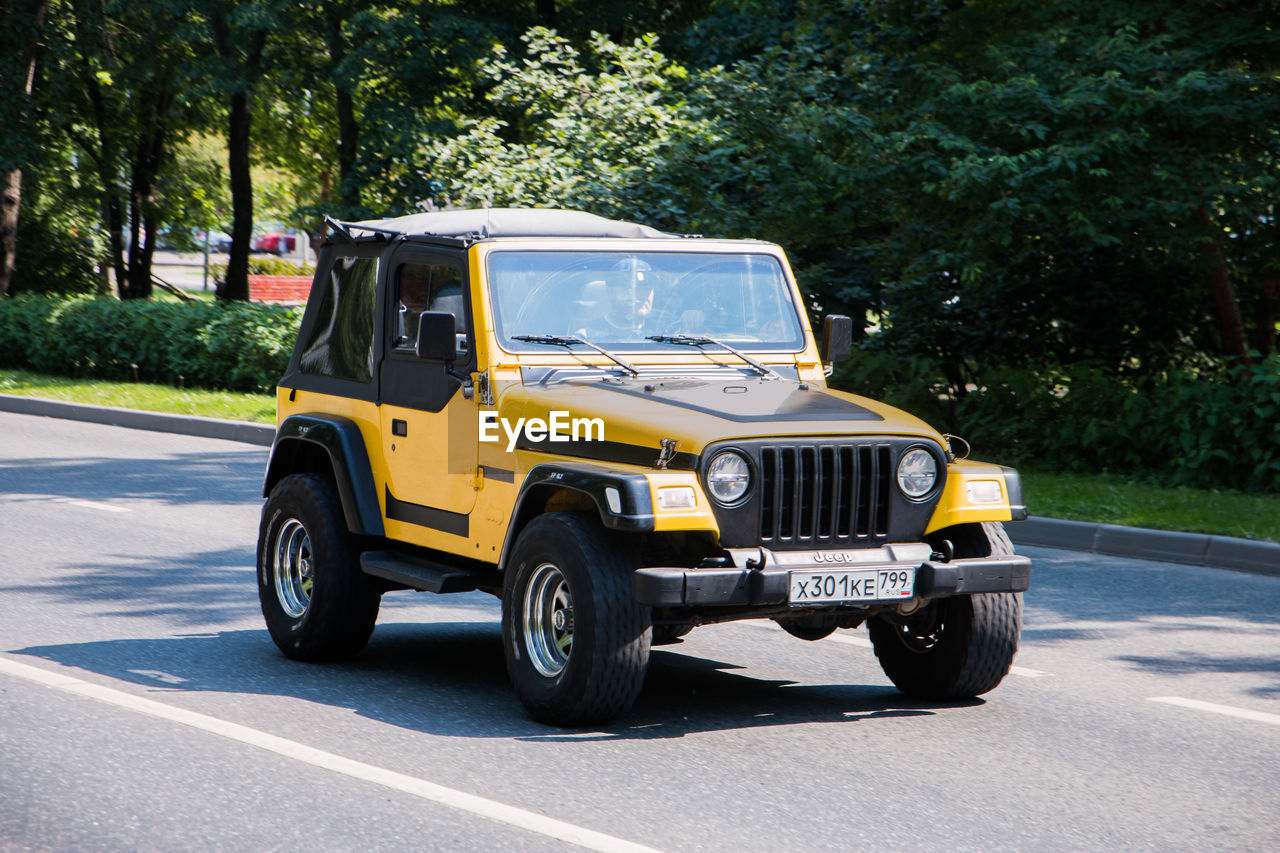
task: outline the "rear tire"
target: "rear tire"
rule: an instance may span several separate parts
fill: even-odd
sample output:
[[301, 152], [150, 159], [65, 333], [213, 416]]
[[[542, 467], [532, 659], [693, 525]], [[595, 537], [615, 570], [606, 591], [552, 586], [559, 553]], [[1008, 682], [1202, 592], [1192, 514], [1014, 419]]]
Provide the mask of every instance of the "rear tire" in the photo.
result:
[[[975, 697], [996, 688], [1008, 673], [1018, 649], [1021, 625], [1022, 598], [1020, 593], [986, 593], [935, 600], [909, 616], [882, 615], [869, 621], [868, 628], [876, 655], [884, 672], [901, 691], [915, 697], [938, 700], [955, 700]], [[1013, 554], [1013, 548], [999, 523], [963, 526], [955, 531], [956, 557], [966, 557]]]
[[647, 668], [651, 638], [650, 609], [635, 603], [633, 588], [636, 563], [634, 553], [620, 537], [609, 534], [592, 517], [573, 513], [550, 513], [536, 518], [519, 534], [504, 579], [502, 630], [507, 669], [518, 697], [535, 720], [558, 726], [582, 726], [607, 722], [630, 708], [641, 690]]
[[359, 551], [356, 538], [348, 531], [341, 504], [331, 480], [319, 474], [288, 475], [277, 483], [263, 508], [258, 545], [258, 586], [261, 607], [271, 638], [286, 656], [299, 660], [322, 661], [348, 657], [364, 647], [375, 625], [381, 597], [375, 581], [358, 568]]

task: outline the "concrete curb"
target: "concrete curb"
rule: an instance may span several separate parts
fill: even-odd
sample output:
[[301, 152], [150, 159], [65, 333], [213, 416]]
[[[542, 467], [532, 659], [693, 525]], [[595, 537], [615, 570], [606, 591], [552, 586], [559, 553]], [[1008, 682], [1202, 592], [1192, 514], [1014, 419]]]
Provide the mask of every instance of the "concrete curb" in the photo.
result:
[[[1280, 543], [1262, 542], [1229, 537], [1156, 530], [1031, 516], [1027, 521], [1006, 524], [1006, 529], [1015, 544], [1056, 548], [1244, 571], [1280, 576]], [[21, 396], [0, 394], [0, 411], [52, 417], [271, 446], [276, 428], [268, 425], [200, 417], [155, 413]]]
[[211, 418], [142, 411], [60, 401], [42, 398], [0, 394], [0, 411], [90, 422], [146, 430], [236, 441], [266, 446], [270, 446], [274, 440], [275, 428], [270, 425]]
[[1236, 570], [1280, 576], [1280, 543], [1256, 541], [1230, 537], [1148, 529], [1032, 516], [1023, 522], [1005, 524], [1006, 530], [1015, 544], [1068, 549], [1104, 554]]

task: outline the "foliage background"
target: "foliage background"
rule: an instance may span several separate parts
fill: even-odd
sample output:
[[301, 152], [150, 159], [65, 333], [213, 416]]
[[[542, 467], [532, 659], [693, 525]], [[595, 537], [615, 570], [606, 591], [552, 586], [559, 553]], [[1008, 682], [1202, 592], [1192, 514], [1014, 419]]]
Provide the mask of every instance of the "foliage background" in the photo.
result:
[[[314, 231], [321, 210], [342, 217], [391, 216], [444, 205], [572, 206], [680, 232], [776, 240], [788, 250], [815, 319], [836, 312], [854, 317], [859, 354], [835, 375], [839, 386], [895, 400], [974, 444], [978, 454], [1056, 470], [1090, 467], [1172, 482], [1277, 491], [1277, 309], [1280, 302], [1280, 6], [1230, 0], [698, 0], [604, 4], [558, 0], [411, 0], [239, 0], [234, 3], [102, 0], [21, 0], [1, 37], [6, 58], [38, 46], [33, 94], [0, 101], [0, 168], [23, 178], [17, 266], [10, 294], [104, 292], [146, 297], [149, 255], [123, 247], [160, 230], [233, 229], [268, 219]], [[84, 370], [102, 360], [58, 342], [40, 357], [49, 369]], [[92, 335], [138, 333], [134, 318], [96, 314]], [[248, 266], [247, 247], [233, 250], [223, 295], [234, 298]], [[0, 322], [12, 327], [38, 303], [4, 299]], [[5, 91], [18, 92], [22, 68], [5, 61]], [[96, 301], [48, 311], [72, 323]]]

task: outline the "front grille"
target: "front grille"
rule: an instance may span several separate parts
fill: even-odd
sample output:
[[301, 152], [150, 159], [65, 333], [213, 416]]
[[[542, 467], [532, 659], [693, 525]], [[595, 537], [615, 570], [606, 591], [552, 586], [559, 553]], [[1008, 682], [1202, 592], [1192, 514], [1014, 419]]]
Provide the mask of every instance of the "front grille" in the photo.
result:
[[887, 444], [824, 444], [818, 445], [762, 446], [759, 457], [762, 479], [760, 525], [761, 544], [826, 547], [837, 545], [856, 545], [888, 535], [891, 468], [891, 447]]

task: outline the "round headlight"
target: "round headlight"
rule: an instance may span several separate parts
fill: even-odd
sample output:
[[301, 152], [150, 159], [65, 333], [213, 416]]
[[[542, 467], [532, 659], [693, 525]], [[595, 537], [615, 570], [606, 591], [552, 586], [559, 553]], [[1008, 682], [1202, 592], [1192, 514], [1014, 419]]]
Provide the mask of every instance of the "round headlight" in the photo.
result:
[[729, 450], [719, 454], [713, 459], [708, 467], [706, 477], [707, 487], [712, 497], [722, 504], [733, 504], [741, 500], [746, 494], [750, 486], [750, 469], [747, 460], [738, 452]]
[[897, 471], [897, 480], [900, 488], [907, 497], [913, 499], [921, 499], [932, 491], [937, 481], [938, 473], [937, 462], [932, 454], [921, 448], [914, 448], [905, 453], [901, 459]]

